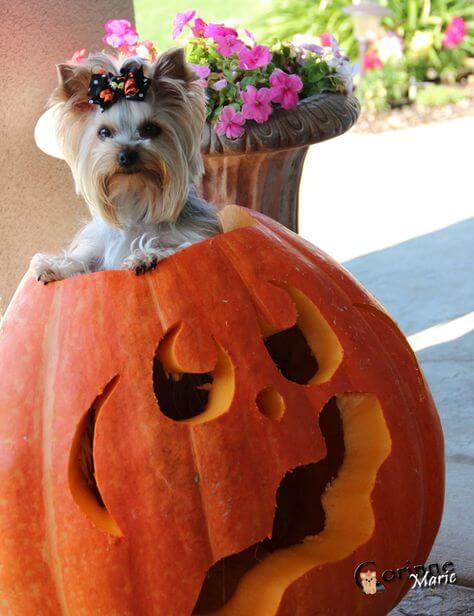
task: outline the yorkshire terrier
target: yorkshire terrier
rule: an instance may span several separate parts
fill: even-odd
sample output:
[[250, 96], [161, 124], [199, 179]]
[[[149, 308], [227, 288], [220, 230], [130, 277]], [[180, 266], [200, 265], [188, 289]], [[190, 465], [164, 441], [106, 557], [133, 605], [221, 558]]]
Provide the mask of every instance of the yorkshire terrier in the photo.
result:
[[31, 261], [31, 270], [38, 280], [45, 283], [84, 273], [110, 269], [129, 268], [140, 274], [154, 268], [160, 260], [177, 251], [221, 232], [219, 220], [213, 207], [198, 197], [195, 186], [204, 170], [200, 151], [201, 135], [205, 121], [205, 95], [197, 77], [186, 63], [183, 50], [175, 49], [162, 54], [151, 67], [139, 58], [127, 59], [120, 64], [104, 54], [95, 54], [78, 65], [62, 64], [58, 66], [59, 83], [51, 96], [50, 105], [55, 107], [57, 141], [74, 177], [76, 190], [88, 204], [92, 219], [76, 236], [67, 250], [59, 255], [36, 254]]

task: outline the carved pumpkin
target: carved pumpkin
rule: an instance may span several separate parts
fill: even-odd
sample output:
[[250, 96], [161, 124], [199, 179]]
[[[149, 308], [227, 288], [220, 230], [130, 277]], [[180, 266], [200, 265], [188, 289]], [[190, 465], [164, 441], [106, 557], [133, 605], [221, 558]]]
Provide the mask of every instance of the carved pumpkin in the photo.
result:
[[45, 287], [26, 277], [6, 314], [0, 338], [0, 592], [2, 613], [15, 615], [98, 614], [185, 616], [191, 614], [247, 615], [384, 614], [398, 602], [408, 587], [407, 578], [386, 585], [386, 591], [368, 597], [353, 581], [358, 563], [375, 560], [376, 571], [424, 562], [439, 526], [443, 496], [443, 442], [437, 414], [419, 366], [403, 335], [381, 306], [337, 263], [276, 223], [232, 205], [223, 214], [227, 232], [165, 259], [154, 272], [138, 277], [129, 272], [110, 271], [73, 278]]

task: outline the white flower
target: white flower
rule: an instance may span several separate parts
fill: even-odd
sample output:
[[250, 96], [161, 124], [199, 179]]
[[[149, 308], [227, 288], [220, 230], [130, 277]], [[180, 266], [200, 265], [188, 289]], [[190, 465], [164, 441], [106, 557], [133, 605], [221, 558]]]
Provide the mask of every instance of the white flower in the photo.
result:
[[300, 55], [300, 49], [294, 44], [290, 42], [289, 46], [290, 52], [290, 58], [295, 59], [297, 59]]
[[434, 40], [432, 31], [416, 31], [412, 39], [410, 46], [412, 50], [416, 53], [421, 54], [425, 54], [430, 50], [433, 45]]
[[292, 39], [292, 43], [300, 47], [305, 44], [319, 44], [319, 38], [308, 35], [302, 34], [295, 34]]
[[376, 46], [377, 54], [384, 65], [390, 60], [397, 60], [401, 59], [403, 51], [401, 38], [393, 32], [387, 32], [386, 35], [377, 41]]
[[298, 34], [293, 37], [291, 45], [296, 52], [295, 58], [299, 64], [304, 65], [309, 57], [316, 56], [322, 58], [325, 53], [325, 49], [319, 45], [319, 38]]
[[319, 43], [319, 38], [298, 34], [293, 37], [292, 44], [298, 49], [302, 50], [309, 51], [318, 55], [324, 55], [324, 49]]
[[358, 65], [353, 65], [344, 57], [340, 58], [334, 57], [327, 62], [329, 67], [333, 68], [335, 73], [339, 79], [342, 83], [343, 87], [345, 93], [350, 94], [353, 92], [353, 79], [358, 70]]

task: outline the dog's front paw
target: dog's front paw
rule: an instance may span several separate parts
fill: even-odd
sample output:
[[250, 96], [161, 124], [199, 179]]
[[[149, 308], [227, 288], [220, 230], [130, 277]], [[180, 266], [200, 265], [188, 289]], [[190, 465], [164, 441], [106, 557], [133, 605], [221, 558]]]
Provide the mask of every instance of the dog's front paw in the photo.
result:
[[30, 264], [30, 269], [33, 275], [37, 280], [46, 284], [50, 282], [64, 279], [67, 276], [64, 271], [64, 258], [40, 253], [36, 253], [32, 258]]
[[125, 259], [122, 265], [122, 269], [131, 269], [138, 275], [143, 274], [155, 268], [159, 262], [164, 257], [155, 252], [151, 253], [140, 250], [136, 250]]

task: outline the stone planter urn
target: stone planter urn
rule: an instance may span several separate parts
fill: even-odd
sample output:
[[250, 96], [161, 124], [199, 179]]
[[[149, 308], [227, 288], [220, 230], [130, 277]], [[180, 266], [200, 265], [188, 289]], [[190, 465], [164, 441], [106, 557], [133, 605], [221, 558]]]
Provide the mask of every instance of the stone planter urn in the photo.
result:
[[254, 122], [247, 124], [245, 134], [235, 141], [220, 137], [210, 125], [206, 123], [202, 146], [205, 168], [205, 174], [202, 180], [200, 190], [203, 197], [220, 208], [230, 203], [241, 205], [264, 213], [294, 231], [298, 231], [298, 200], [299, 188], [304, 162], [309, 146], [341, 135], [352, 127], [360, 114], [360, 106], [356, 97], [337, 94], [318, 94], [300, 101], [295, 109], [287, 110], [280, 108], [275, 111], [267, 123], [260, 125]]

